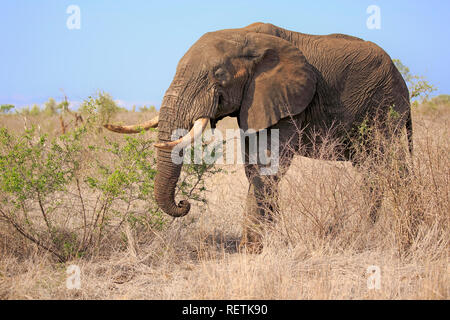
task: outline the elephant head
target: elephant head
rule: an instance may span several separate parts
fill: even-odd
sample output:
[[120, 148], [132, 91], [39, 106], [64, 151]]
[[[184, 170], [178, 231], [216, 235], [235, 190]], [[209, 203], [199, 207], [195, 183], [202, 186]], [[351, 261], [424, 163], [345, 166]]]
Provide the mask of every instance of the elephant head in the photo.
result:
[[[174, 193], [181, 169], [181, 165], [172, 163], [171, 148], [182, 141], [192, 141], [196, 127], [201, 132], [206, 126], [209, 119], [213, 126], [217, 120], [229, 115], [236, 116], [240, 127], [245, 131], [249, 129], [259, 130], [269, 128], [283, 118], [301, 113], [307, 108], [315, 93], [317, 80], [313, 69], [300, 50], [287, 41], [275, 36], [250, 31], [244, 28], [217, 31], [205, 34], [189, 49], [179, 62], [174, 78], [164, 97], [158, 118], [139, 125], [144, 129], [158, 125], [158, 138], [157, 173], [155, 181], [155, 199], [162, 210], [173, 217], [183, 216], [190, 211], [190, 203], [185, 201], [175, 204]], [[188, 137], [171, 142], [172, 131], [181, 129], [191, 130]], [[130, 133], [139, 131], [139, 126], [132, 126], [122, 127], [109, 125], [108, 128], [114, 131]]]

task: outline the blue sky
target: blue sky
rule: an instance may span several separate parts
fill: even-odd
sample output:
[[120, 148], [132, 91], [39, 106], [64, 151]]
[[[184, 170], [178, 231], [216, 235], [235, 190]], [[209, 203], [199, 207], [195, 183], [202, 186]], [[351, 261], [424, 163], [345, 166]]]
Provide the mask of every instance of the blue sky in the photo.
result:
[[[439, 0], [420, 1], [414, 0], [336, 0], [332, 1], [242, 0], [213, 1], [89, 0], [0, 0], [0, 104], [9, 103], [19, 106], [45, 102], [49, 97], [62, 98], [62, 88], [71, 101], [80, 101], [99, 90], [106, 91], [126, 106], [134, 104], [152, 104], [159, 106], [162, 98], [173, 77], [178, 61], [187, 49], [204, 33], [220, 29], [241, 27], [257, 21], [267, 22], [296, 31], [314, 34], [345, 33], [375, 42], [385, 49], [393, 58], [398, 58], [416, 74], [423, 75], [439, 89], [435, 94], [450, 93], [449, 63], [450, 51], [448, 20], [450, 16], [450, 2]], [[69, 16], [66, 12], [67, 6], [78, 5], [81, 11], [81, 29], [69, 30], [65, 24]], [[381, 10], [381, 29], [367, 29], [366, 22], [369, 15], [365, 10], [371, 5], [377, 5]]]

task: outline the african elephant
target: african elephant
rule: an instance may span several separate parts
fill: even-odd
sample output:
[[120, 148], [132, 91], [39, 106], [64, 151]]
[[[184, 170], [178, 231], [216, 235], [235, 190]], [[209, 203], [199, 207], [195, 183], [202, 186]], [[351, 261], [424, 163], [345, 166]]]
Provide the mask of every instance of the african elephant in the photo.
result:
[[[408, 90], [401, 75], [386, 52], [374, 43], [343, 34], [312, 35], [291, 31], [266, 23], [255, 23], [243, 28], [222, 30], [206, 33], [187, 51], [178, 64], [175, 76], [163, 99], [158, 118], [139, 125], [131, 126], [105, 125], [111, 130], [124, 133], [131, 133], [158, 126], [158, 136], [157, 173], [155, 181], [155, 198], [161, 210], [174, 217], [182, 217], [190, 211], [190, 203], [185, 201], [175, 204], [174, 193], [182, 165], [171, 162], [171, 149], [183, 140], [171, 141], [171, 133], [178, 128], [190, 130], [188, 142], [194, 139], [194, 127], [204, 130], [209, 120], [214, 127], [216, 122], [226, 116], [236, 117], [240, 128], [244, 130], [253, 129], [257, 132], [263, 129], [279, 129], [280, 147], [296, 151], [303, 150], [305, 156], [309, 156], [307, 149], [300, 147], [310, 144], [308, 132], [328, 132], [332, 126], [338, 128], [333, 131], [336, 137], [348, 138], [348, 133], [368, 117], [387, 114], [393, 108], [399, 115], [399, 126], [406, 127], [409, 144], [412, 149], [412, 128]], [[245, 170], [249, 183], [246, 213], [258, 222], [272, 219], [264, 201], [268, 198], [277, 199], [277, 188], [266, 188], [268, 184], [276, 185], [290, 163], [295, 152], [281, 152], [281, 174], [262, 177], [259, 173], [259, 165], [246, 162]], [[259, 238], [250, 230], [246, 230], [243, 242], [259, 244]], [[342, 160], [352, 160], [352, 152], [350, 148], [341, 150]], [[307, 133], [300, 136], [298, 127]], [[276, 206], [275, 200], [268, 208]]]

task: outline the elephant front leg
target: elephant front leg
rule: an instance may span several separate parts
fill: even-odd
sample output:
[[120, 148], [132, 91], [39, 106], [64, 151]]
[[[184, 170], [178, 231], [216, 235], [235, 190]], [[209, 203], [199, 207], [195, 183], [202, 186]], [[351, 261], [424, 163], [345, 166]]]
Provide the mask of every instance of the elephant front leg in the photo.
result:
[[[299, 132], [298, 128], [301, 128], [299, 120], [295, 124], [291, 118], [286, 118], [269, 129], [268, 136], [267, 150], [258, 150], [257, 163], [252, 164], [249, 160], [249, 139], [247, 138], [245, 144], [246, 148], [245, 153], [245, 170], [246, 176], [249, 182], [249, 186], [244, 215], [243, 237], [241, 243], [240, 248], [245, 248], [247, 252], [260, 253], [263, 247], [262, 242], [265, 231], [273, 222], [274, 216], [279, 210], [279, 182], [286, 173], [299, 146]], [[261, 132], [257, 137], [261, 139]]]
[[263, 236], [266, 229], [273, 221], [273, 214], [279, 211], [278, 196], [278, 178], [274, 176], [266, 176], [252, 175], [254, 172], [251, 168], [246, 168], [246, 172], [249, 179], [249, 186], [245, 208], [243, 232], [243, 236], [240, 247], [250, 253], [261, 253], [263, 246]]

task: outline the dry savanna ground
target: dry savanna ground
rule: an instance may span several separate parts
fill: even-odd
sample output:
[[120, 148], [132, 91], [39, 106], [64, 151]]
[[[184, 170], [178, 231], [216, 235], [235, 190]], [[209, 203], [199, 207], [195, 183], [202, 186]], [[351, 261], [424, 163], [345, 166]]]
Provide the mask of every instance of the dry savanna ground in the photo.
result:
[[[168, 218], [164, 229], [139, 232], [124, 224], [98, 252], [62, 263], [22, 236], [4, 220], [0, 220], [0, 299], [448, 299], [450, 286], [448, 253], [449, 245], [449, 131], [450, 107], [446, 105], [428, 107], [423, 105], [415, 108], [413, 114], [415, 151], [412, 163], [414, 174], [404, 183], [388, 169], [380, 173], [385, 195], [378, 222], [373, 226], [367, 218], [371, 201], [361, 180], [363, 173], [349, 164], [296, 157], [281, 184], [281, 211], [275, 218], [277, 223], [264, 229], [264, 250], [258, 255], [240, 252], [238, 246], [242, 233], [243, 212], [248, 185], [242, 165], [223, 166], [224, 171], [214, 175], [206, 181], [206, 204], [194, 203], [188, 216], [177, 219]], [[40, 130], [56, 135], [59, 129], [57, 117], [29, 116], [8, 115], [0, 117], [0, 126], [18, 132], [31, 123], [40, 124]], [[66, 286], [66, 270], [72, 264], [80, 267], [81, 288], [69, 290]], [[142, 116], [150, 118], [152, 114], [127, 112], [117, 116], [125, 123], [134, 123]], [[379, 289], [368, 289], [368, 278], [379, 276]], [[234, 125], [230, 118], [218, 124], [223, 128]], [[100, 132], [112, 139], [123, 139], [117, 134]], [[369, 265], [379, 269], [379, 274], [369, 274]], [[156, 133], [146, 133], [150, 137]]]

